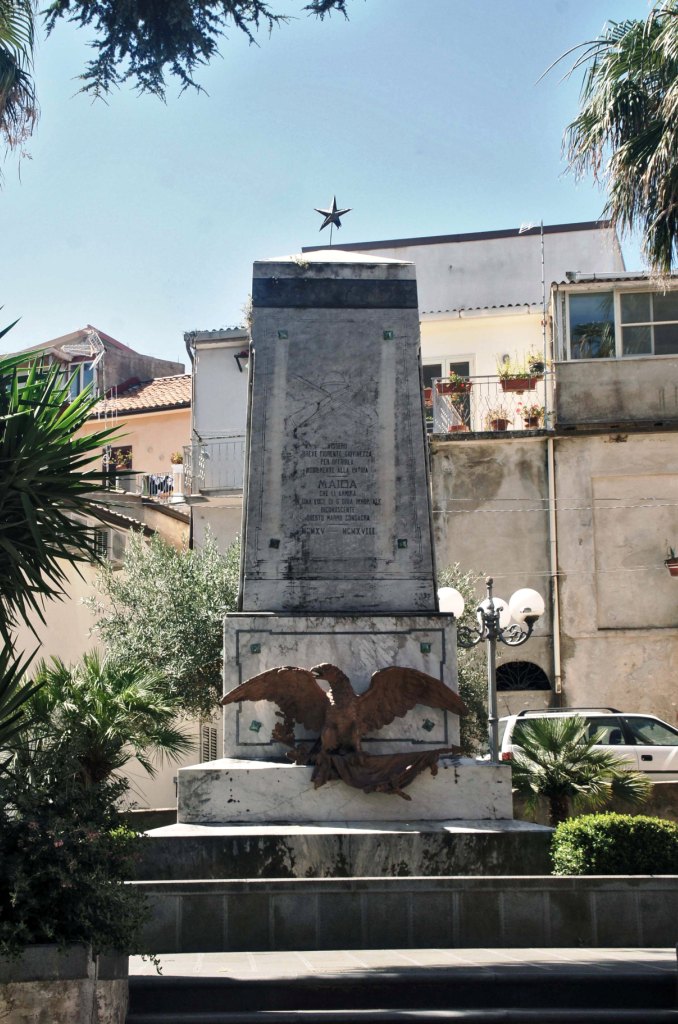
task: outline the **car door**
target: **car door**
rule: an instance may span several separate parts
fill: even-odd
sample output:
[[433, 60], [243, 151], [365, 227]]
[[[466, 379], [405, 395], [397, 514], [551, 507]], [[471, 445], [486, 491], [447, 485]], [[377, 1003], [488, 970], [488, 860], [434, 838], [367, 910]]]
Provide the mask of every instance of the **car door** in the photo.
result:
[[625, 730], [620, 716], [614, 715], [597, 715], [593, 716], [585, 715], [590, 739], [599, 734], [597, 745], [604, 746], [616, 755], [624, 759], [628, 764], [629, 768], [638, 769], [639, 765], [638, 749], [633, 739]]
[[635, 741], [634, 748], [638, 758], [638, 767], [650, 776], [654, 782], [669, 781], [678, 781], [678, 731], [666, 723], [652, 716], [634, 715], [623, 715], [622, 719], [625, 730], [630, 739]]

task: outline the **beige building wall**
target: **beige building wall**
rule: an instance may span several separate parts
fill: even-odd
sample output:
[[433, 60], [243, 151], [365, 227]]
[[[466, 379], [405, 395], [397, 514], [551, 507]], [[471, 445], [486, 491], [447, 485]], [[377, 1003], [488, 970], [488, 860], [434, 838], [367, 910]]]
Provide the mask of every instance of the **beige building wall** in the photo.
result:
[[663, 563], [669, 545], [678, 547], [678, 447], [674, 432], [569, 437], [556, 439], [556, 483], [559, 509], [558, 518], [563, 669], [563, 688], [569, 704], [600, 703], [631, 711], [653, 712], [676, 726], [678, 720], [678, 579], [671, 578]]
[[[678, 549], [678, 451], [675, 432], [557, 436], [553, 440], [562, 693], [539, 691], [499, 692], [500, 715], [526, 707], [553, 706], [612, 706], [624, 711], [653, 713], [674, 725], [678, 724], [678, 579], [670, 577], [664, 565], [668, 545]], [[554, 685], [554, 674], [552, 581], [551, 577], [547, 437], [505, 438], [432, 441], [432, 484], [437, 566], [459, 563], [462, 568], [494, 576], [496, 594], [507, 599], [520, 586], [531, 586], [545, 596], [546, 612], [529, 643], [514, 650], [498, 645], [498, 663], [521, 659], [540, 665]], [[479, 583], [478, 596], [483, 597], [484, 587]]]
[[496, 376], [498, 364], [506, 354], [514, 361], [524, 359], [530, 351], [543, 352], [542, 321], [541, 308], [536, 306], [520, 307], [520, 312], [513, 310], [501, 313], [464, 311], [458, 316], [434, 315], [423, 315], [421, 322], [422, 364], [443, 362], [443, 374], [449, 373], [449, 362], [469, 361], [471, 376]]
[[[512, 661], [528, 661], [540, 666], [552, 683], [554, 678], [549, 577], [549, 539], [547, 505], [547, 442], [543, 436], [517, 439], [431, 441], [432, 499], [436, 561], [438, 569], [458, 563], [463, 571], [471, 571], [482, 576], [477, 585], [478, 599], [485, 597], [484, 576], [494, 577], [494, 594], [507, 600], [518, 588], [531, 587], [541, 593], [546, 602], [546, 612], [537, 625], [533, 637], [523, 646], [512, 649], [502, 644], [497, 644], [497, 665]], [[498, 702], [500, 716], [526, 708], [547, 707], [554, 699], [553, 691], [499, 691]]]
[[171, 457], [174, 452], [180, 451], [190, 442], [190, 428], [191, 412], [189, 407], [166, 411], [122, 415], [118, 418], [100, 419], [89, 420], [80, 432], [84, 434], [91, 434], [107, 427], [115, 427], [120, 436], [113, 443], [117, 446], [132, 446], [133, 469], [145, 473], [166, 473], [172, 471]]

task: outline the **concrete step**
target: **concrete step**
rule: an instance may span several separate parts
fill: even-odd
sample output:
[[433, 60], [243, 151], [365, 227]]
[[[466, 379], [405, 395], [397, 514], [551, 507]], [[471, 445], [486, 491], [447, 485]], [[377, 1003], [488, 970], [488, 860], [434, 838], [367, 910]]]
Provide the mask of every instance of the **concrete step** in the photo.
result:
[[429, 950], [304, 953], [175, 956], [169, 960], [167, 976], [137, 973], [131, 965], [129, 1024], [269, 1024], [319, 1021], [328, 1024], [462, 1021], [473, 1024], [484, 1021], [575, 1022], [613, 1021], [642, 1024], [678, 1023], [674, 951], [588, 950]]
[[678, 1010], [599, 1010], [575, 1009], [556, 1011], [541, 1008], [536, 1010], [515, 1008], [511, 1009], [440, 1011], [393, 1011], [361, 1010], [343, 1011], [269, 1011], [246, 1013], [210, 1013], [192, 1012], [188, 1015], [171, 1013], [129, 1014], [125, 1024], [218, 1024], [677, 1024]]

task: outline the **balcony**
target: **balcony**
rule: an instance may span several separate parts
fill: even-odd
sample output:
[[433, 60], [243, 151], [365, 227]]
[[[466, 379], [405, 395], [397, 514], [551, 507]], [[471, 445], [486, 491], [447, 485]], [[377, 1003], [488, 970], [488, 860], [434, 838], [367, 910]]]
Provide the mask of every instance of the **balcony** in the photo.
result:
[[645, 429], [678, 426], [678, 356], [642, 356], [635, 357], [576, 360], [556, 363], [557, 385], [555, 407], [558, 432], [579, 430], [635, 428]]
[[211, 438], [184, 447], [184, 489], [186, 494], [196, 496], [206, 492], [239, 491], [243, 488], [245, 441], [245, 435]]
[[545, 375], [522, 378], [505, 379], [498, 376], [475, 376], [452, 381], [447, 378], [437, 378], [432, 381], [432, 387], [423, 389], [428, 429], [435, 434], [491, 433], [496, 434], [517, 431], [523, 432], [545, 429], [550, 423], [549, 410], [553, 408], [553, 375], [548, 371]]

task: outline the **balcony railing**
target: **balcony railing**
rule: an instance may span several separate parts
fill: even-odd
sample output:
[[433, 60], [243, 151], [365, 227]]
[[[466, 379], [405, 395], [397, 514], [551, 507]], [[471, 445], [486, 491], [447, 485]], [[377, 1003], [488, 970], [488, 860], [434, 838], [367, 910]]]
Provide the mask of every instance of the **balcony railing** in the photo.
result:
[[186, 493], [194, 495], [207, 491], [242, 490], [243, 482], [245, 443], [244, 435], [213, 438], [184, 447], [184, 485]]
[[497, 376], [475, 376], [452, 381], [448, 378], [434, 378], [431, 387], [423, 390], [429, 430], [437, 434], [448, 434], [470, 432], [487, 432], [496, 433], [542, 429], [552, 425], [552, 416], [549, 412], [553, 407], [552, 393], [553, 387], [552, 374], [548, 373], [527, 378], [501, 378]]
[[173, 466], [165, 472], [149, 473], [138, 473], [136, 479], [136, 485], [137, 493], [161, 502], [179, 501], [183, 496], [183, 466], [179, 464]]

